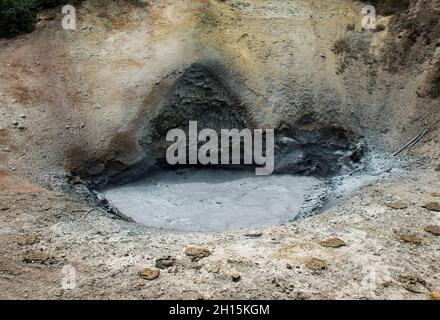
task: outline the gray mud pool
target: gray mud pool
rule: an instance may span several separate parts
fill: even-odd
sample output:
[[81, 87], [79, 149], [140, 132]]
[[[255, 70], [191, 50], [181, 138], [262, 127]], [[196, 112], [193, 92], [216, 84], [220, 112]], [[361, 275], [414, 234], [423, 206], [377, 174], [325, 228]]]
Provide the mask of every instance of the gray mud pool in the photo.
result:
[[132, 218], [138, 223], [148, 226], [166, 229], [189, 231], [208, 231], [215, 232], [282, 224], [293, 220], [300, 212], [307, 198], [321, 181], [315, 178], [287, 175], [256, 176], [254, 171], [242, 171], [205, 169], [201, 170], [184, 169], [175, 171], [160, 171], [142, 180], [121, 186], [110, 188], [103, 191], [104, 196], [110, 203], [124, 214]]

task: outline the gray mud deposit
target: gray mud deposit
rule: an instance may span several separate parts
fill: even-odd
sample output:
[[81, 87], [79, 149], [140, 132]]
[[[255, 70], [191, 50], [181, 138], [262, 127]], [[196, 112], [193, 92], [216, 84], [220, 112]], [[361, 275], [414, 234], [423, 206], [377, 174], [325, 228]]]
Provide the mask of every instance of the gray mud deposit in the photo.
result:
[[222, 231], [282, 224], [295, 219], [301, 211], [306, 199], [321, 181], [312, 177], [302, 177], [289, 175], [255, 176], [253, 171], [232, 171], [208, 169], [200, 170], [185, 169], [178, 171], [161, 171], [143, 180], [125, 185], [108, 189], [103, 192], [108, 201], [126, 215], [132, 218], [139, 223], [152, 227], [189, 231]]

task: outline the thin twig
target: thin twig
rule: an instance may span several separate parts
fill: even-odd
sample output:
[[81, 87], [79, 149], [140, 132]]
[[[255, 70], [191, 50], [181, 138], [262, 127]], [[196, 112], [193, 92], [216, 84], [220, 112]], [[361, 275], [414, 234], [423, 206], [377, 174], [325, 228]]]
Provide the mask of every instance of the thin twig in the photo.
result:
[[85, 213], [82, 217], [81, 220], [84, 220], [90, 212], [91, 212], [95, 209], [91, 209], [86, 212]]
[[397, 151], [393, 154], [393, 158], [394, 157], [398, 155], [406, 149], [413, 146], [419, 142], [428, 132], [428, 131], [426, 128], [424, 131], [408, 142], [404, 145]]

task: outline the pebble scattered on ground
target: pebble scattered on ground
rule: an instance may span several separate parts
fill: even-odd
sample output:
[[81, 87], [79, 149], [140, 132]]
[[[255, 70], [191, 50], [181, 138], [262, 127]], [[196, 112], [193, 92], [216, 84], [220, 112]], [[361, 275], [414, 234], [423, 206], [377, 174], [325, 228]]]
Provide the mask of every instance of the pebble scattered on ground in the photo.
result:
[[432, 202], [422, 206], [424, 208], [430, 211], [439, 212], [440, 212], [440, 204], [436, 202]]
[[423, 239], [414, 235], [408, 234], [404, 235], [401, 235], [400, 238], [403, 242], [408, 243], [414, 244], [417, 245], [421, 245], [423, 243]]
[[35, 235], [26, 235], [19, 239], [18, 239], [17, 243], [22, 246], [29, 246], [38, 243], [39, 241], [38, 237]]
[[160, 258], [156, 260], [155, 266], [160, 269], [166, 269], [171, 267], [175, 264], [176, 260], [176, 259], [170, 256], [167, 257], [161, 258]]
[[231, 278], [233, 282], [237, 282], [241, 280], [241, 275], [238, 273], [233, 273], [231, 276]]
[[45, 251], [36, 250], [34, 251], [29, 252], [24, 256], [23, 261], [27, 263], [28, 263], [49, 264], [54, 262], [54, 257]]
[[139, 275], [142, 279], [147, 280], [153, 280], [159, 277], [160, 273], [161, 272], [157, 269], [149, 268], [143, 268], [139, 273]]
[[203, 258], [207, 257], [211, 255], [211, 251], [208, 248], [200, 246], [190, 246], [185, 249], [185, 254], [191, 258], [191, 260], [196, 261], [197, 261]]
[[440, 236], [440, 226], [431, 225], [424, 227], [424, 231], [425, 231], [432, 234], [436, 236]]
[[341, 239], [337, 238], [331, 238], [320, 242], [321, 245], [325, 247], [335, 248], [339, 248], [345, 246], [346, 246], [346, 242]]
[[393, 202], [395, 203], [391, 203], [387, 204], [388, 207], [393, 209], [396, 210], [401, 210], [409, 208], [407, 207], [409, 206], [405, 204], [400, 202]]
[[307, 260], [305, 264], [306, 268], [313, 271], [326, 270], [327, 268], [327, 263], [323, 260], [316, 258], [312, 258], [308, 260]]

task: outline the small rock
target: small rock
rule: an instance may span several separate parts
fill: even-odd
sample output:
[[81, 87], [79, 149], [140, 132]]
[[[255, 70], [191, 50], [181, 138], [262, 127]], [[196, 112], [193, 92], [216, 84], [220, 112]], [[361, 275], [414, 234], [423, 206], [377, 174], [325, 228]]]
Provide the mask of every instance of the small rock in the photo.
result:
[[432, 234], [436, 236], [440, 236], [440, 226], [431, 225], [424, 227], [424, 231]]
[[421, 245], [423, 241], [424, 240], [414, 235], [409, 235], [409, 234], [407, 235], [401, 235], [400, 238], [403, 242], [410, 243], [417, 245]]
[[428, 285], [425, 280], [421, 278], [416, 275], [400, 275], [398, 279], [402, 287], [408, 291], [416, 294], [427, 293], [427, 287]]
[[345, 246], [346, 246], [346, 244], [342, 239], [336, 238], [332, 238], [325, 240], [319, 243], [323, 246], [326, 247], [335, 248], [339, 248]]
[[406, 209], [409, 207], [406, 204], [398, 202], [393, 202], [395, 203], [391, 203], [387, 204], [387, 208], [388, 207], [395, 210], [401, 210]]
[[167, 257], [156, 259], [155, 266], [160, 269], [164, 269], [172, 267], [175, 264], [176, 260], [177, 259], [170, 257], [172, 256], [169, 256]]
[[324, 54], [320, 54], [320, 57], [324, 59], [326, 59], [326, 55]]
[[149, 268], [145, 268], [139, 272], [139, 276], [143, 279], [146, 280], [153, 280], [159, 277], [160, 273], [160, 271], [156, 269]]
[[440, 197], [440, 193], [439, 192], [435, 192], [431, 194], [431, 196], [436, 197]]
[[237, 282], [241, 280], [241, 275], [237, 273], [233, 273], [231, 276], [231, 278], [233, 282]]
[[27, 246], [35, 244], [39, 242], [39, 240], [37, 236], [35, 235], [27, 235], [17, 241], [18, 244], [22, 246]]
[[436, 301], [440, 301], [440, 292], [436, 292], [434, 293], [433, 293], [430, 295], [431, 299]]
[[75, 185], [81, 184], [82, 182], [81, 177], [79, 176], [73, 176], [70, 178], [70, 182]]
[[424, 208], [430, 211], [440, 212], [440, 204], [436, 202], [432, 202], [427, 204], [423, 206], [421, 207]]
[[37, 263], [44, 264], [48, 263], [50, 264], [54, 262], [54, 258], [49, 253], [42, 251], [33, 251], [25, 255], [25, 257], [23, 259], [24, 262], [29, 263]]
[[25, 119], [26, 117], [27, 116], [23, 114], [19, 116], [21, 117], [19, 118]]
[[320, 259], [314, 258], [312, 258], [305, 262], [306, 269], [307, 268], [313, 271], [325, 270], [327, 269], [327, 265], [325, 261]]
[[436, 171], [440, 171], [440, 164], [439, 164], [433, 169]]
[[208, 248], [199, 246], [190, 246], [185, 249], [185, 254], [190, 257], [191, 257], [191, 260], [196, 261], [197, 261], [203, 258], [210, 256], [211, 254], [210, 250]]

